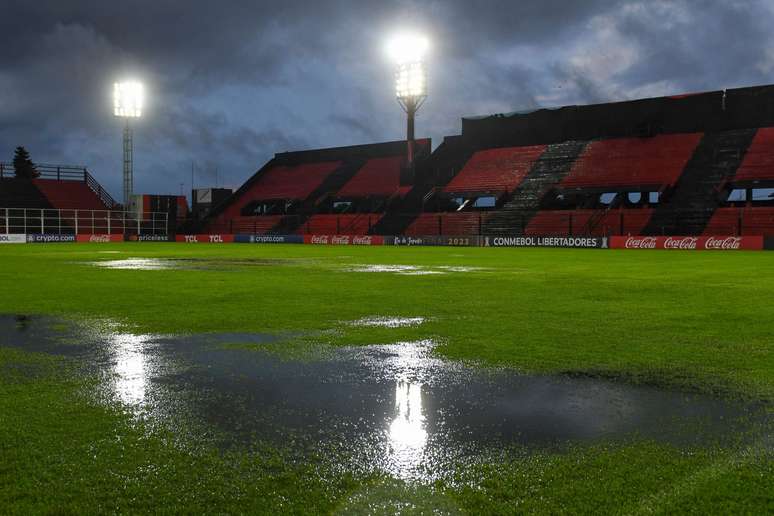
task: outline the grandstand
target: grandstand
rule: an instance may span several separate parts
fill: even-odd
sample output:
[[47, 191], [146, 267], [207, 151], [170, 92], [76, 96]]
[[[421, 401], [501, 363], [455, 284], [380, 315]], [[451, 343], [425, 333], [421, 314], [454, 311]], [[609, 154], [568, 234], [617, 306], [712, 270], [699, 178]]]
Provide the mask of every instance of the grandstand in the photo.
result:
[[127, 213], [88, 171], [85, 167], [41, 164], [36, 165], [38, 177], [31, 179], [16, 179], [12, 163], [0, 163], [0, 232], [67, 235], [88, 234], [113, 234], [120, 235], [145, 233], [166, 234], [168, 230], [166, 213], [145, 213], [138, 215]]
[[13, 165], [9, 163], [0, 163], [0, 180], [3, 186], [0, 190], [0, 207], [19, 208], [50, 208], [57, 209], [110, 210], [119, 206], [110, 195], [88, 171], [85, 167], [41, 164], [35, 166], [39, 176], [31, 181], [19, 180], [15, 177]]
[[[402, 160], [406, 150], [405, 142], [398, 142], [284, 153], [277, 154], [225, 202], [214, 209], [205, 227], [207, 232], [248, 233], [280, 233], [367, 234], [373, 232], [383, 215], [409, 193], [412, 187]], [[416, 147], [417, 161], [421, 163], [430, 158], [430, 140], [419, 140]]]
[[422, 140], [414, 178], [406, 180], [404, 162], [405, 146], [399, 142], [278, 154], [217, 210], [207, 229], [211, 231], [266, 233], [437, 235], [544, 235], [548, 236], [613, 235], [774, 235], [774, 86], [764, 86], [597, 105], [577, 106], [462, 119], [462, 135], [447, 137], [432, 154], [428, 140]]

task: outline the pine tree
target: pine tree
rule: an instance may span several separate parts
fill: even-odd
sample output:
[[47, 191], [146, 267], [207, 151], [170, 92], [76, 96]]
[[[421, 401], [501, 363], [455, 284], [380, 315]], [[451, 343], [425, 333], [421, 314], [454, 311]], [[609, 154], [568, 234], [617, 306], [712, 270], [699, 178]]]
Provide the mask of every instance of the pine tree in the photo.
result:
[[30, 158], [28, 151], [22, 146], [20, 146], [15, 149], [15, 153], [13, 163], [15, 174], [17, 179], [32, 179], [38, 177], [39, 173]]

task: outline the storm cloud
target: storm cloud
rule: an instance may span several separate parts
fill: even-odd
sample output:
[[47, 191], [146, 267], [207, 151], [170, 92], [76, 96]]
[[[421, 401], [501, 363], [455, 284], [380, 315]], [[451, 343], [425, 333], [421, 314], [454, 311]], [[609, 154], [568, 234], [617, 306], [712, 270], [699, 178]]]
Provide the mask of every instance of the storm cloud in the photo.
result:
[[116, 79], [139, 76], [146, 84], [149, 104], [135, 131], [135, 183], [137, 192], [172, 193], [190, 189], [192, 163], [195, 169], [197, 186], [213, 186], [216, 172], [221, 185], [238, 186], [276, 152], [400, 139], [404, 130], [403, 116], [393, 97], [392, 69], [383, 52], [384, 39], [397, 28], [412, 27], [431, 34], [430, 96], [418, 119], [418, 136], [431, 136], [437, 145], [444, 135], [459, 133], [459, 117], [569, 104], [597, 102], [770, 83], [774, 68], [773, 6], [770, 1], [580, 1], [538, 0], [477, 2], [463, 1], [271, 1], [173, 2], [164, 0], [119, 2], [4, 1], [0, 10], [0, 160], [10, 160], [14, 146], [26, 145], [37, 162], [85, 164], [112, 193], [120, 193], [120, 122], [111, 116], [110, 88]]

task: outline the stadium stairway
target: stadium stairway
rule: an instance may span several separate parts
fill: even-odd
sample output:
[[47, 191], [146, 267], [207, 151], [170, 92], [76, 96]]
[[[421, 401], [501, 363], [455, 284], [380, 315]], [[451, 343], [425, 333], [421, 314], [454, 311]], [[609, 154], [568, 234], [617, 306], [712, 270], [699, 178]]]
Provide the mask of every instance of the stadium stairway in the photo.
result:
[[584, 141], [571, 141], [549, 145], [534, 164], [519, 186], [499, 210], [485, 220], [483, 230], [484, 234], [494, 235], [503, 234], [523, 234], [530, 221], [538, 212], [542, 198], [553, 186], [558, 185], [570, 171], [573, 164], [584, 150], [588, 142]]
[[360, 168], [364, 166], [366, 159], [361, 158], [349, 160], [335, 171], [328, 175], [322, 183], [313, 191], [309, 194], [302, 204], [298, 214], [284, 217], [272, 232], [280, 234], [291, 234], [299, 232], [310, 217], [314, 215], [317, 210], [317, 204], [328, 195], [333, 194], [337, 192], [354, 177]]
[[438, 187], [444, 187], [460, 169], [450, 168], [446, 170], [438, 170], [447, 168], [451, 162], [464, 164], [473, 152], [469, 150], [462, 150], [448, 143], [448, 137], [433, 154], [433, 163], [442, 163], [442, 167], [433, 167], [428, 160], [429, 154], [416, 155], [416, 183], [407, 193], [388, 208], [385, 214], [377, 223], [372, 226], [370, 233], [378, 235], [402, 235], [422, 211], [425, 199], [430, 194]]
[[[715, 212], [721, 205], [721, 189], [725, 181], [733, 178], [753, 140], [757, 129], [744, 129], [740, 130], [705, 133], [694, 153], [688, 162], [673, 190], [664, 196], [663, 202], [656, 208], [650, 221], [643, 230], [644, 235], [701, 235]], [[674, 206], [680, 206], [680, 210], [675, 210]]]

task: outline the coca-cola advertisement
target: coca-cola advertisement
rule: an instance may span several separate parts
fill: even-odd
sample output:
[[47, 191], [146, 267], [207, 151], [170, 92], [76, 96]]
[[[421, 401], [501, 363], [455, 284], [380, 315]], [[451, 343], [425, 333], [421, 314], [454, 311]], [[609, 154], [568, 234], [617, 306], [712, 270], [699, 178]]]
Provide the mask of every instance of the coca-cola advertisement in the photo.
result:
[[120, 242], [124, 241], [124, 234], [80, 234], [76, 236], [76, 241], [82, 243], [99, 243]]
[[612, 236], [610, 242], [610, 247], [616, 249], [648, 249], [671, 250], [723, 250], [727, 251], [738, 250], [762, 250], [764, 241], [762, 236]]
[[304, 235], [304, 243], [307, 244], [334, 245], [384, 245], [384, 237], [377, 235]]

